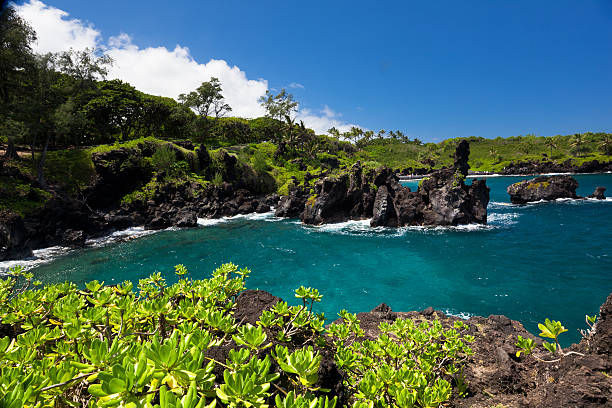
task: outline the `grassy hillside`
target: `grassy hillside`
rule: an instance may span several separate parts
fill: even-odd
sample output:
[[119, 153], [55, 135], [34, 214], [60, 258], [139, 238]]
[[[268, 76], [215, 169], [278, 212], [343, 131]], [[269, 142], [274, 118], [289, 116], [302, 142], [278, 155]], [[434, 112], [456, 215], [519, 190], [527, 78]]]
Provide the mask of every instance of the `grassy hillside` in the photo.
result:
[[[476, 171], [499, 171], [512, 162], [523, 161], [535, 161], [552, 160], [559, 163], [568, 160], [578, 165], [586, 161], [597, 160], [605, 162], [612, 161], [612, 147], [608, 144], [606, 156], [606, 139], [610, 143], [610, 135], [601, 133], [587, 133], [580, 136], [580, 143], [576, 144], [577, 137], [573, 135], [549, 137], [538, 137], [533, 135], [491, 139], [476, 137], [466, 138], [470, 143], [470, 167]], [[406, 143], [392, 139], [376, 140], [364, 147], [358, 155], [394, 168], [416, 168], [427, 167], [431, 164], [435, 168], [451, 165], [456, 144], [464, 138], [456, 138], [437, 143], [417, 144], [413, 142]]]

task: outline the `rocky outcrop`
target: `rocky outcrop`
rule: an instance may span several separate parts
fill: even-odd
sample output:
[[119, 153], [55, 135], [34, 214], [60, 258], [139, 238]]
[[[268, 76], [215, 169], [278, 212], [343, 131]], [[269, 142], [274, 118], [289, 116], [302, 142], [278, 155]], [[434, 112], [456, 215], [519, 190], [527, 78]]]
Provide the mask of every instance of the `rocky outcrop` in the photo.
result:
[[32, 251], [28, 245], [25, 227], [21, 216], [11, 211], [4, 210], [0, 212], [0, 262], [6, 259], [21, 258], [32, 256]]
[[597, 160], [587, 161], [580, 165], [576, 165], [572, 164], [571, 160], [567, 160], [561, 163], [557, 163], [552, 161], [532, 161], [512, 162], [500, 172], [504, 175], [524, 175], [552, 173], [594, 173], [612, 171], [612, 162], [600, 162]]
[[96, 175], [95, 181], [92, 187], [86, 190], [87, 202], [90, 207], [96, 209], [105, 209], [117, 203], [123, 196], [137, 188], [147, 183], [151, 178], [153, 174], [153, 170], [151, 166], [146, 164], [144, 160], [143, 150], [136, 148], [120, 148], [110, 151], [92, 154], [92, 159]]
[[541, 176], [530, 180], [526, 180], [510, 185], [507, 189], [511, 202], [515, 204], [523, 204], [543, 200], [548, 201], [560, 198], [579, 198], [576, 194], [576, 189], [578, 186], [578, 182], [570, 176], [558, 175], [560, 176]]
[[275, 209], [275, 215], [278, 217], [293, 218], [298, 217], [303, 211], [308, 196], [306, 188], [302, 186], [290, 188], [289, 194], [280, 198]]
[[25, 219], [26, 233], [32, 249], [57, 245], [61, 246], [78, 247], [84, 245], [86, 238], [97, 236], [113, 227], [107, 224], [102, 214], [92, 210], [82, 202], [61, 195], [57, 195], [48, 201], [41, 210]]
[[413, 225], [455, 225], [473, 223], [486, 223], [489, 191], [485, 181], [476, 180], [470, 185], [466, 185], [464, 181], [468, 171], [469, 144], [463, 140], [458, 146], [455, 155], [455, 163], [452, 169], [445, 169], [434, 172], [431, 176], [423, 180], [416, 193], [400, 184], [394, 171], [385, 167], [374, 170], [364, 170], [358, 161], [346, 174], [335, 177], [327, 177], [315, 183], [313, 192], [305, 202], [301, 218], [304, 223], [316, 225], [344, 221], [348, 219], [362, 219], [371, 218], [371, 227], [381, 226], [394, 227]]
[[593, 193], [594, 194], [589, 195], [588, 198], [592, 198], [600, 200], [604, 200], [605, 198], [605, 194], [606, 187], [601, 186], [597, 186]]
[[[612, 406], [612, 384], [607, 374], [612, 367], [612, 294], [600, 309], [600, 317], [595, 329], [595, 334], [564, 351], [565, 356], [554, 358], [540, 346], [532, 355], [515, 356], [518, 349], [515, 344], [519, 335], [533, 340], [540, 345], [542, 340], [526, 331], [522, 324], [504, 316], [494, 315], [487, 317], [475, 316], [463, 321], [467, 326], [467, 334], [474, 336], [475, 341], [469, 344], [474, 354], [469, 356], [463, 371], [464, 380], [468, 388], [465, 398], [454, 393], [449, 406], [458, 407], [486, 408], [495, 406], [514, 407], [556, 407], [563, 408]], [[418, 323], [438, 319], [446, 329], [453, 327], [454, 322], [461, 319], [430, 308], [417, 312], [395, 312], [387, 305], [381, 304], [369, 312], [356, 314], [367, 339], [372, 340], [381, 334], [379, 327], [381, 323], [390, 323], [397, 319], [411, 319]], [[551, 363], [547, 360], [556, 360]]]

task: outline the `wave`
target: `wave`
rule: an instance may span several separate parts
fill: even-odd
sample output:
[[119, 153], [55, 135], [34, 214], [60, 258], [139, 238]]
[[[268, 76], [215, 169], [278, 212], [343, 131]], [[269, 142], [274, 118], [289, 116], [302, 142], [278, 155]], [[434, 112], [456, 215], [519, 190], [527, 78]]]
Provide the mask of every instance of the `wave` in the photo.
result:
[[158, 232], [154, 230], [146, 230], [143, 226], [139, 226], [113, 232], [109, 235], [98, 238], [86, 240], [85, 244], [88, 246], [98, 247], [107, 245], [111, 243], [130, 240]]
[[595, 203], [599, 202], [600, 203], [607, 203], [612, 202], [612, 197], [606, 197], [605, 199], [601, 200], [593, 198], [589, 198], [585, 197], [586, 198], [558, 198], [554, 200], [540, 200], [529, 202], [525, 205], [536, 205], [550, 203], [570, 204]]
[[32, 256], [26, 259], [5, 261], [0, 262], [0, 276], [7, 274], [12, 267], [21, 266], [27, 270], [42, 264], [50, 262], [54, 259], [71, 251], [71, 248], [58, 246], [57, 246], [34, 250]]
[[453, 226], [415, 226], [393, 227], [370, 227], [370, 223], [371, 219], [366, 219], [362, 220], [353, 220], [337, 223], [325, 224], [318, 226], [307, 225], [302, 223], [298, 220], [293, 221], [293, 223], [299, 225], [309, 233], [321, 233], [319, 232], [343, 235], [361, 235], [383, 237], [399, 237], [404, 236], [411, 232], [415, 232], [429, 234], [441, 234], [451, 232], [460, 232], [483, 231], [490, 230], [498, 227], [494, 225], [486, 225], [473, 223], [469, 224]]
[[489, 224], [506, 226], [509, 225], [513, 225], [517, 223], [517, 219], [522, 215], [519, 213], [499, 213], [493, 212], [488, 214], [487, 220]]
[[[60, 256], [65, 255], [74, 250], [73, 248], [60, 246], [54, 246], [52, 247], [37, 249], [32, 251], [32, 256], [21, 260], [13, 260], [0, 262], [0, 275], [6, 274], [11, 268], [21, 265], [27, 270], [33, 268], [42, 264], [50, 262]], [[158, 232], [155, 230], [147, 230], [142, 226], [116, 231], [106, 236], [85, 240], [85, 247], [102, 247], [117, 242], [123, 242], [138, 238]]]
[[276, 217], [273, 209], [271, 211], [263, 213], [258, 213], [240, 214], [233, 216], [227, 216], [219, 218], [197, 218], [197, 224], [203, 227], [212, 226], [233, 221], [238, 220], [254, 220], [275, 221], [279, 221], [285, 218]]
[[456, 311], [453, 309], [442, 309], [442, 310], [446, 315], [451, 316], [457, 317], [463, 320], [467, 320], [476, 315], [466, 312]]

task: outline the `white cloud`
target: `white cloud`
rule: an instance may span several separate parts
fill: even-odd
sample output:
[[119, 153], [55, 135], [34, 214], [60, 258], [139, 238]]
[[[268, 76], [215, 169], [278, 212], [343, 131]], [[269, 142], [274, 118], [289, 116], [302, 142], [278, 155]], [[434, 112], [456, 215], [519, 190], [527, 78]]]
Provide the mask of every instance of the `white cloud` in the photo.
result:
[[33, 47], [34, 51], [41, 53], [65, 51], [71, 48], [79, 50], [98, 46], [101, 40], [101, 34], [91, 24], [87, 24], [77, 19], [67, 19], [69, 13], [51, 6], [46, 5], [40, 1], [36, 0], [31, 0], [30, 2], [14, 6], [19, 15], [29, 22], [37, 34], [37, 41]]
[[352, 126], [359, 127], [359, 125], [347, 123], [339, 118], [343, 115], [335, 112], [326, 105], [319, 111], [315, 113], [309, 109], [301, 108], [297, 115], [297, 120], [302, 120], [306, 125], [314, 130], [318, 134], [325, 134], [330, 128], [334, 127], [341, 132], [347, 132]]
[[236, 66], [231, 66], [224, 60], [211, 60], [205, 64], [200, 64], [192, 58], [188, 48], [178, 45], [172, 50], [162, 47], [156, 47], [140, 48], [132, 43], [128, 35], [122, 34], [118, 37], [110, 37], [106, 53], [114, 59], [114, 65], [109, 71], [109, 77], [121, 79], [131, 84], [143, 92], [176, 98], [179, 94], [191, 91], [198, 87], [202, 82], [207, 81], [212, 77], [217, 77], [221, 82], [224, 96], [233, 110], [232, 115], [244, 117], [253, 117], [262, 116], [265, 112], [258, 102], [258, 98], [263, 95], [268, 87], [267, 80], [249, 80], [244, 72]]
[[[67, 12], [45, 4], [38, 0], [31, 0], [15, 7], [17, 11], [33, 28], [37, 33], [38, 40], [33, 49], [39, 53], [64, 51], [73, 48], [77, 50], [96, 47], [101, 49], [115, 61], [109, 72], [108, 78], [117, 78], [129, 83], [143, 92], [176, 98], [180, 94], [193, 90], [203, 82], [215, 76], [220, 80], [225, 98], [233, 109], [232, 115], [243, 117], [261, 117], [265, 112], [257, 100], [269, 89], [267, 80], [259, 78], [255, 80], [248, 78], [245, 72], [236, 66], [232, 66], [225, 61], [212, 59], [205, 63], [199, 63], [192, 57], [188, 48], [177, 44], [173, 50], [163, 47], [152, 47], [142, 48], [132, 43], [131, 37], [124, 33], [110, 37], [104, 42], [102, 34], [93, 25], [74, 18], [70, 18]], [[301, 108], [297, 117], [318, 133], [326, 133], [329, 128], [335, 127], [342, 131], [347, 130], [354, 125], [348, 124], [340, 119], [339, 115], [326, 106], [319, 112], [314, 112], [308, 109]], [[303, 85], [292, 81], [289, 88], [304, 89]]]

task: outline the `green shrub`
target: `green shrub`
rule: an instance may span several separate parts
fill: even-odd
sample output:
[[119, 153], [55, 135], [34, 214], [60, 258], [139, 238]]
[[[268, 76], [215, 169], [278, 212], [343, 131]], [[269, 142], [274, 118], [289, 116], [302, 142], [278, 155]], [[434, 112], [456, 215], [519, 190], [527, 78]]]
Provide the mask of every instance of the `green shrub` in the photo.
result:
[[[235, 321], [234, 310], [237, 295], [244, 290], [250, 271], [225, 263], [213, 272], [211, 278], [200, 280], [191, 279], [184, 265], [176, 265], [177, 282], [169, 286], [159, 272], [134, 284], [129, 281], [106, 287], [103, 282], [91, 281], [81, 288], [69, 282], [40, 287], [31, 274], [17, 267], [7, 279], [0, 280], [0, 319], [12, 337], [0, 337], [0, 406], [29, 407], [71, 406], [160, 408], [169, 407], [212, 408], [216, 406], [267, 408], [273, 403], [278, 408], [335, 408], [338, 399], [317, 386], [324, 348], [334, 347], [336, 363], [346, 372], [345, 381], [352, 407], [436, 407], [448, 400], [452, 392], [451, 382], [455, 382], [459, 393], [465, 388], [461, 368], [470, 350], [466, 343], [472, 339], [463, 333], [464, 325], [459, 321], [450, 329], [443, 329], [440, 322], [418, 324], [402, 319], [380, 325], [381, 335], [376, 340], [351, 341], [363, 333], [355, 316], [342, 311], [343, 323], [330, 326], [326, 341], [323, 315], [314, 313], [313, 306], [323, 298], [316, 289], [301, 287], [294, 292], [301, 305], [291, 306], [282, 301], [263, 313], [255, 326]], [[234, 344], [224, 361], [218, 361], [218, 348]]]
[[[449, 400], [452, 393], [451, 381], [464, 386], [462, 372], [462, 366], [472, 351], [466, 344], [473, 341], [473, 337], [462, 333], [467, 328], [463, 322], [457, 321], [452, 329], [444, 329], [439, 321], [416, 323], [411, 320], [397, 319], [392, 323], [382, 322], [379, 327], [382, 334], [375, 340], [357, 340], [365, 335], [355, 315], [343, 311], [339, 314], [343, 320], [343, 324], [332, 324], [329, 329], [329, 334], [332, 338], [336, 349], [336, 363], [349, 374], [344, 384], [352, 391], [354, 406], [365, 407], [436, 407]], [[459, 389], [459, 393], [466, 391]]]
[[268, 170], [268, 166], [265, 154], [263, 152], [257, 151], [252, 155], [251, 162], [253, 167], [257, 173], [262, 173]]
[[177, 160], [175, 151], [170, 145], [166, 144], [158, 147], [152, 157], [152, 164], [157, 171], [168, 171]]

